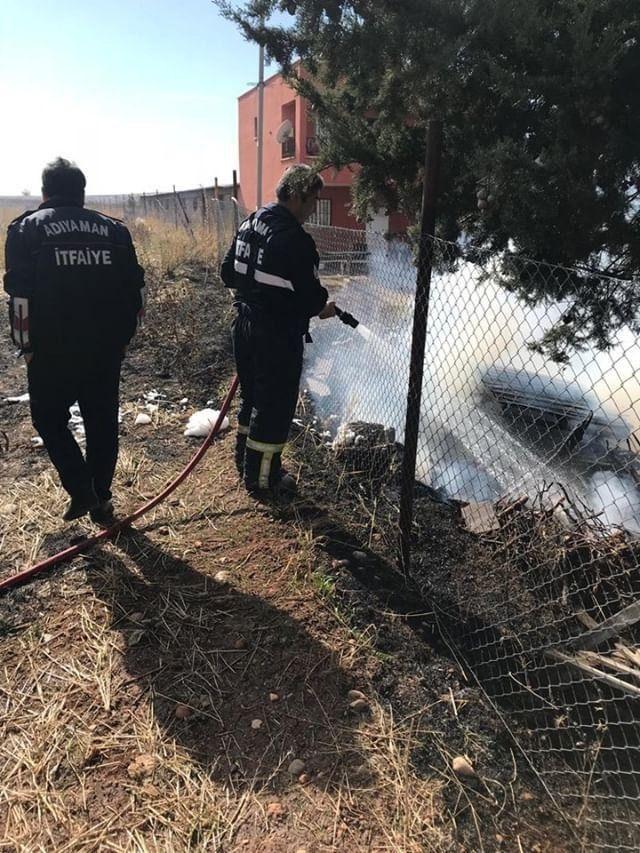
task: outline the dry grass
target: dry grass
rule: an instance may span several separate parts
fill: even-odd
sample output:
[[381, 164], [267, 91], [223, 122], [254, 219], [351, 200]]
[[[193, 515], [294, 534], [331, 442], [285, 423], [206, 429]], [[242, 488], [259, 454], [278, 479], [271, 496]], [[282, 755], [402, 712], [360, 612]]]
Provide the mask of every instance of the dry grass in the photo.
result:
[[[446, 834], [439, 819], [441, 780], [416, 778], [410, 756], [426, 733], [419, 716], [396, 722], [391, 711], [374, 702], [371, 716], [357, 721], [336, 713], [333, 699], [322, 693], [313, 671], [324, 667], [331, 653], [320, 646], [297, 662], [293, 682], [308, 686], [308, 710], [288, 703], [285, 713], [271, 714], [271, 708], [252, 709], [244, 717], [263, 717], [273, 733], [255, 750], [245, 727], [229, 732], [218, 758], [199, 758], [196, 738], [178, 730], [187, 723], [170, 722], [158, 711], [165, 696], [173, 710], [177, 695], [157, 671], [144, 679], [126, 659], [138, 644], [158, 642], [160, 663], [177, 652], [171, 640], [182, 630], [181, 642], [189, 652], [181, 662], [178, 692], [201, 725], [224, 729], [228, 721], [221, 703], [226, 684], [261, 677], [248, 671], [260, 650], [238, 651], [233, 645], [205, 655], [201, 643], [221, 619], [234, 621], [234, 603], [242, 609], [244, 550], [224, 562], [234, 579], [215, 612], [207, 610], [192, 578], [153, 574], [159, 539], [164, 552], [188, 561], [194, 537], [219, 532], [219, 513], [242, 509], [243, 497], [226, 493], [224, 477], [220, 496], [190, 512], [191, 500], [215, 479], [215, 469], [203, 470], [177, 504], [164, 507], [159, 518], [150, 520], [145, 536], [154, 543], [143, 564], [116, 545], [106, 547], [84, 568], [68, 568], [55, 578], [35, 584], [27, 592], [45, 611], [4, 641], [1, 692], [0, 783], [1, 845], [14, 850], [171, 850], [292, 849], [289, 839], [296, 838], [318, 850], [417, 851], [440, 848]], [[304, 785], [287, 778], [286, 767], [294, 755], [287, 747], [287, 714], [304, 716], [317, 731], [313, 741], [323, 768]], [[286, 569], [300, 608], [313, 601], [314, 587], [299, 580], [308, 576], [309, 551], [292, 551]], [[13, 497], [26, 524], [38, 512], [45, 490], [58, 505], [57, 489], [49, 478]], [[155, 584], [157, 594], [140, 613], [125, 610], [122, 584]], [[136, 470], [137, 479], [153, 492], [164, 474], [142, 459]], [[335, 623], [330, 627], [332, 646], [349, 648], [347, 629]], [[365, 648], [349, 653], [349, 667], [354, 674], [363, 668]], [[269, 804], [282, 803], [283, 817], [269, 817]], [[149, 772], [135, 775], [134, 762], [142, 756]], [[245, 762], [237, 762], [233, 740], [240, 742]], [[31, 551], [26, 537], [17, 543], [21, 555]], [[211, 597], [221, 596], [210, 576]], [[53, 512], [43, 524], [55, 528]], [[271, 542], [276, 532], [264, 521]], [[280, 846], [261, 848], [260, 839]]]
[[[159, 283], [168, 277], [173, 277], [185, 264], [213, 269], [219, 262], [221, 255], [230, 242], [232, 235], [228, 228], [215, 228], [211, 225], [195, 224], [189, 229], [181, 227], [176, 228], [173, 223], [151, 216], [144, 219], [137, 219], [126, 223], [132, 234], [140, 262], [146, 269], [148, 282]], [[8, 224], [16, 217], [23, 213], [24, 209], [0, 207], [0, 232], [3, 238]], [[4, 255], [0, 259], [0, 271], [3, 271]], [[121, 211], [115, 211], [113, 215], [120, 217]]]
[[[413, 768], [412, 755], [430, 733], [426, 711], [398, 720], [390, 708], [372, 698], [370, 716], [355, 718], [345, 713], [347, 699], [329, 692], [331, 679], [346, 677], [361, 686], [374, 651], [366, 636], [352, 632], [347, 620], [313, 582], [319, 559], [313, 537], [302, 525], [283, 539], [283, 527], [265, 512], [254, 510], [234, 484], [228, 449], [221, 466], [219, 446], [173, 499], [144, 520], [145, 556], [132, 556], [123, 544], [107, 545], [97, 554], [17, 593], [24, 606], [0, 612], [6, 635], [2, 641], [0, 696], [0, 850], [138, 851], [223, 850], [400, 851], [445, 850], [452, 837], [441, 796], [447, 782], [435, 773], [423, 778]], [[48, 469], [4, 491], [0, 511], [5, 547], [15, 569], [58, 547], [64, 494]], [[238, 685], [254, 682], [264, 695], [274, 682], [262, 674], [259, 626], [248, 650], [237, 651], [233, 637], [249, 634], [243, 600], [261, 592], [264, 600], [277, 599], [260, 614], [259, 625], [294, 619], [301, 640], [312, 632], [315, 644], [283, 664], [279, 692], [288, 684], [300, 690], [277, 716], [237, 694]], [[161, 489], [176, 462], [158, 463], [139, 445], [125, 447], [119, 460], [116, 491], [136, 503]], [[161, 712], [165, 701], [172, 712], [178, 697], [194, 712], [194, 720], [225, 732], [217, 755], [202, 758], [194, 737]], [[299, 718], [311, 738], [318, 767], [304, 786], [287, 776], [286, 766], [300, 751]], [[249, 719], [263, 717], [271, 732], [266, 742], [247, 745]], [[190, 650], [181, 660], [177, 688], [162, 673], [162, 661], [176, 656], [178, 648]], [[175, 437], [180, 415], [159, 410], [154, 430]], [[131, 652], [150, 643], [158, 645], [148, 664], [131, 665]], [[231, 728], [224, 707], [230, 702], [251, 706]], [[129, 769], [141, 755], [151, 772], [132, 779]], [[213, 578], [221, 567], [232, 574], [231, 586], [222, 588]], [[273, 802], [282, 805], [282, 817], [269, 816]], [[249, 566], [256, 579], [249, 586], [244, 575]], [[238, 526], [247, 511], [253, 523]], [[163, 567], [164, 554], [178, 561]], [[243, 760], [238, 762], [236, 741], [242, 746]], [[216, 652], [207, 650], [211, 633]]]
[[[225, 842], [231, 843], [243, 826], [248, 837], [266, 837], [271, 826], [265, 810], [275, 795], [268, 790], [280, 767], [271, 774], [235, 785], [232, 775], [224, 785], [165, 733], [146, 702], [127, 713], [111, 710], [113, 681], [122, 675], [116, 659], [123, 653], [117, 632], [110, 631], [105, 619], [83, 607], [80, 612], [82, 656], [75, 660], [66, 649], [47, 651], [56, 636], [33, 634], [20, 640], [20, 663], [6, 675], [15, 687], [4, 702], [4, 711], [12, 720], [0, 747], [0, 798], [7, 809], [3, 843], [21, 849], [87, 850], [94, 849], [135, 850], [221, 849]], [[291, 815], [293, 832], [310, 839], [324, 838], [322, 849], [419, 851], [439, 848], [443, 833], [434, 828], [440, 784], [415, 779], [411, 770], [412, 730], [395, 726], [389, 714], [377, 706], [371, 722], [362, 728], [360, 747], [365, 763], [344, 774], [336, 793], [304, 786], [300, 813]], [[100, 775], [117, 773], [128, 796], [114, 809], [98, 798], [93, 778], [97, 761]], [[124, 770], [142, 755], [152, 770], [144, 779], [128, 780]], [[183, 673], [184, 687], [199, 687], [201, 674], [193, 670]], [[333, 727], [326, 731], [326, 742], [339, 741], [340, 732]], [[167, 616], [176, 616], [175, 603], [167, 598]], [[362, 844], [362, 823], [374, 844]], [[282, 767], [291, 757], [282, 754]]]
[[159, 219], [147, 218], [128, 223], [136, 247], [140, 262], [145, 268], [148, 278], [155, 282], [160, 282], [169, 277], [173, 277], [180, 268], [186, 264], [203, 268], [214, 268], [219, 263], [221, 250], [216, 235], [211, 229], [198, 225], [190, 231], [180, 227], [176, 229], [173, 225]]
[[[6, 229], [11, 221], [23, 212], [23, 209], [4, 207], [0, 207], [0, 234], [3, 241], [6, 233]], [[4, 271], [4, 251], [0, 255], [0, 271]]]
[[[217, 444], [178, 492], [142, 520], [139, 530], [0, 600], [0, 850], [19, 851], [247, 851], [251, 853], [330, 853], [420, 853], [425, 850], [498, 849], [494, 831], [516, 794], [496, 783], [465, 784], [450, 771], [453, 745], [441, 725], [449, 711], [448, 695], [428, 703], [393, 704], [378, 695], [376, 681], [382, 670], [377, 636], [399, 620], [381, 609], [363, 625], [357, 625], [337, 594], [330, 561], [305, 514], [287, 518], [252, 503], [238, 487], [233, 468], [230, 437]], [[120, 510], [130, 510], [158, 492], [196, 449], [180, 436], [186, 413], [176, 402], [183, 391], [174, 383], [172, 405], [160, 406], [148, 428], [132, 427], [142, 387], [163, 387], [154, 371], [158, 349], [171, 353], [170, 366], [182, 361], [187, 378], [189, 349], [207, 350], [203, 322], [214, 339], [227, 338], [224, 311], [200, 299], [220, 255], [204, 238], [142, 222], [133, 228], [139, 252], [149, 272], [151, 303], [144, 349], [134, 353], [136, 385], [124, 384], [123, 437], [115, 488]], [[12, 421], [9, 453], [0, 456], [0, 539], [3, 576], [58, 550], [86, 526], [61, 529], [59, 519], [66, 497], [39, 452], [28, 447], [31, 433], [26, 410]], [[488, 745], [461, 721], [459, 739], [473, 760], [484, 758]], [[348, 693], [353, 687], [365, 692], [370, 708], [365, 714], [350, 713]], [[305, 778], [291, 778], [286, 769], [296, 756], [306, 760]], [[224, 352], [219, 342], [212, 384], [224, 379]], [[438, 661], [430, 671], [446, 683], [454, 667]], [[361, 539], [371, 545], [375, 524], [366, 520]], [[521, 846], [540, 835], [527, 823]], [[10, 366], [9, 384], [17, 386], [20, 367]], [[176, 321], [175, 312], [187, 301], [190, 309]], [[196, 388], [203, 377], [190, 376]]]
[[[400, 851], [435, 849], [446, 835], [437, 817], [441, 780], [416, 778], [410, 760], [419, 736], [415, 719], [399, 721], [372, 697], [370, 717], [348, 715], [346, 689], [361, 678], [373, 651], [366, 637], [357, 637], [314, 583], [318, 555], [312, 536], [302, 527], [288, 532], [267, 513], [256, 511], [236, 486], [228, 451], [215, 450], [173, 498], [145, 518], [139, 551], [124, 543], [113, 544], [3, 599], [0, 611], [0, 849], [20, 851], [138, 851], [223, 850]], [[73, 533], [83, 533], [84, 524], [62, 531], [59, 520], [66, 496], [43, 458], [14, 478], [8, 472], [32, 433], [25, 410], [22, 425], [11, 431], [11, 451], [4, 460], [0, 526], [4, 571], [13, 572], [65, 546]], [[140, 402], [126, 395], [122, 404], [125, 436], [114, 486], [122, 509], [131, 509], [161, 489], [194, 449], [179, 438], [185, 414], [177, 407], [160, 407], [146, 433], [131, 430]], [[192, 236], [155, 226], [149, 235], [136, 234], [139, 252], [151, 275], [150, 337], [160, 336], [168, 348], [167, 323], [176, 323], [169, 306], [176, 290], [195, 294], [197, 283], [183, 275], [183, 264], [216, 264], [218, 255], [203, 242], [194, 259]], [[268, 667], [265, 642], [272, 630], [293, 632], [293, 655]], [[287, 775], [288, 762], [301, 754], [309, 760], [309, 781], [301, 783]], [[193, 712], [189, 720], [178, 721], [173, 713], [180, 702]], [[268, 732], [253, 736], [249, 721], [261, 717]], [[233, 581], [222, 586], [214, 578], [220, 568], [231, 573]], [[235, 648], [234, 637], [248, 636], [249, 648]], [[282, 695], [277, 703], [264, 702], [270, 688]], [[273, 803], [282, 805], [282, 816], [273, 815]]]

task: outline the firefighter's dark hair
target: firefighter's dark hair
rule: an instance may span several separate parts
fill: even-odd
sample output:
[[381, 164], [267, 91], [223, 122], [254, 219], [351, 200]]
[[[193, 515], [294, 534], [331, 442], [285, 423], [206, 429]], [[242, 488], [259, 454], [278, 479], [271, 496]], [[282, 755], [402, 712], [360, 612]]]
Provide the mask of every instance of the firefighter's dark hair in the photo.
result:
[[76, 164], [61, 157], [59, 157], [46, 165], [42, 173], [42, 193], [48, 198], [61, 197], [73, 200], [83, 200], [86, 183], [85, 175]]
[[286, 169], [276, 187], [276, 196], [279, 202], [287, 202], [293, 195], [298, 194], [304, 202], [312, 194], [320, 191], [324, 186], [324, 182], [321, 176], [311, 167], [305, 164], [295, 164]]

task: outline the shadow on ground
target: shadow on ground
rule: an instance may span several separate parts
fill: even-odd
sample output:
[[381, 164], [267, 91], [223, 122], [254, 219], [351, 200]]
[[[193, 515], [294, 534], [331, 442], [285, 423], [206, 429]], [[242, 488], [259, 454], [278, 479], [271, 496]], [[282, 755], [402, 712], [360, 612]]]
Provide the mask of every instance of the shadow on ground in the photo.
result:
[[[124, 664], [131, 678], [128, 689], [141, 694], [141, 701], [148, 701], [161, 728], [216, 778], [254, 786], [272, 781], [274, 789], [292, 782], [288, 766], [295, 757], [304, 760], [309, 780], [325, 787], [340, 783], [347, 766], [363, 764], [353, 742], [354, 719], [348, 715], [350, 681], [337, 662], [332, 651], [312, 638], [302, 624], [261, 598], [247, 594], [196, 570], [191, 564], [160, 549], [143, 532], [133, 531], [119, 538], [114, 549], [95, 552], [88, 577], [97, 596], [111, 608], [112, 627], [123, 632], [126, 644]], [[132, 697], [120, 697], [128, 704]]]

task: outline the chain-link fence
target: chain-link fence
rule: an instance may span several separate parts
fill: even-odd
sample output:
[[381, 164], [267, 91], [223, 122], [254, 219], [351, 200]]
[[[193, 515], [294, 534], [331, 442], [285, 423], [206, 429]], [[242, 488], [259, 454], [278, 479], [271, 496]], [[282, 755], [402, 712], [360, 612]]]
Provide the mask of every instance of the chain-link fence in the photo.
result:
[[[622, 328], [615, 345], [605, 352], [587, 347], [560, 364], [532, 348], [569, 308], [551, 301], [527, 306], [501, 284], [506, 259], [484, 263], [461, 259], [457, 247], [435, 240], [429, 304], [411, 526], [411, 579], [433, 605], [440, 631], [505, 716], [517, 744], [577, 833], [585, 849], [636, 849], [640, 848], [640, 577], [640, 341], [630, 328]], [[320, 276], [338, 305], [361, 321], [356, 329], [325, 322], [314, 323], [305, 366], [305, 409], [334, 469], [336, 490], [349, 489], [369, 518], [369, 547], [399, 562], [400, 501], [416, 289], [415, 247], [406, 238], [314, 225], [309, 227], [321, 255]], [[199, 206], [188, 193], [126, 198], [120, 214], [129, 220], [153, 218], [186, 231], [204, 228], [224, 251], [244, 213], [230, 200], [217, 201], [203, 192]], [[541, 285], [580, 273], [516, 259], [508, 272], [514, 279], [522, 272]], [[588, 285], [613, 294], [616, 282], [591, 275]]]
[[[435, 241], [418, 437], [415, 509], [411, 531], [411, 578], [434, 604], [441, 630], [498, 706], [505, 709], [517, 742], [561, 808], [580, 831], [581, 842], [590, 848], [639, 849], [640, 837], [640, 341], [630, 328], [623, 328], [609, 351], [585, 348], [560, 365], [531, 347], [561, 318], [568, 305], [526, 305], [499, 283], [506, 259], [495, 265], [465, 262], [451, 245]], [[416, 285], [415, 254], [407, 241], [361, 231], [312, 227], [321, 255], [321, 275], [337, 304], [362, 322], [356, 331], [317, 322], [306, 358], [305, 382], [319, 431], [345, 476], [375, 483], [369, 501], [386, 501], [396, 530], [387, 529], [384, 548], [397, 547], [397, 522]], [[541, 283], [577, 273], [527, 261], [526, 274]], [[589, 285], [613, 293], [616, 282], [591, 278]]]

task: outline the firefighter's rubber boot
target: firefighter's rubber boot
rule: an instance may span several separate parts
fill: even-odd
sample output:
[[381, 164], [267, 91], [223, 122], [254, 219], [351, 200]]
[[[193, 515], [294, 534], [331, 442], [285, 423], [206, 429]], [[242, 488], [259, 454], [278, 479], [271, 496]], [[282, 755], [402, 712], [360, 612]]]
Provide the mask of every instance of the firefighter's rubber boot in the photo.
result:
[[102, 502], [96, 507], [90, 511], [90, 517], [93, 522], [102, 528], [107, 529], [114, 525], [116, 521], [113, 505], [111, 500], [107, 500]]
[[92, 488], [87, 491], [73, 495], [63, 516], [63, 520], [67, 522], [75, 520], [84, 516], [97, 507], [101, 503]]
[[283, 467], [281, 466], [279, 470], [278, 478], [275, 484], [272, 488], [273, 493], [278, 496], [286, 497], [290, 497], [296, 494], [297, 490], [297, 483], [293, 476]]
[[293, 495], [297, 489], [297, 485], [294, 479], [281, 465], [281, 454], [283, 445], [271, 445], [254, 441], [249, 439], [246, 446], [244, 477], [245, 487], [249, 493], [259, 498], [276, 497], [285, 497]]

